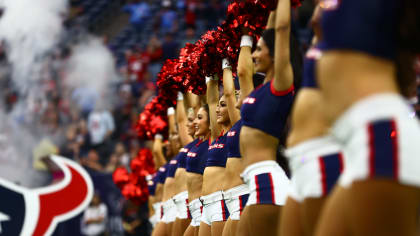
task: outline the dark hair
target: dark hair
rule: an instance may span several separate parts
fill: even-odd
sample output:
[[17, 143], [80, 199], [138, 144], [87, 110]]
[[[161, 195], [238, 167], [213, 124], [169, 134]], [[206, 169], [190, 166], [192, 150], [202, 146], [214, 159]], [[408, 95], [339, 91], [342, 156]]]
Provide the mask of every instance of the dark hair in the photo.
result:
[[274, 58], [275, 42], [275, 30], [272, 28], [264, 30], [261, 37], [262, 37], [265, 43], [269, 50], [269, 55], [273, 58]]
[[210, 122], [210, 113], [208, 104], [205, 104], [200, 107], [203, 108], [207, 113], [207, 119], [209, 124]]
[[[301, 86], [302, 75], [303, 65], [303, 55], [301, 50], [299, 41], [295, 35], [293, 24], [290, 34], [290, 61], [292, 66], [294, 79], [294, 86], [296, 92]], [[263, 32], [262, 37], [269, 50], [269, 55], [274, 59], [275, 45], [275, 29], [268, 29]]]
[[416, 78], [413, 66], [415, 59], [415, 54], [420, 52], [420, 13], [420, 1], [416, 0], [405, 0], [401, 2], [401, 6], [399, 14], [400, 18], [398, 28], [398, 48], [396, 60], [396, 77], [401, 94], [407, 97], [413, 95], [416, 85]]
[[256, 88], [262, 84], [264, 82], [265, 78], [265, 74], [263, 73], [258, 72], [254, 74], [253, 77], [253, 82], [254, 88]]

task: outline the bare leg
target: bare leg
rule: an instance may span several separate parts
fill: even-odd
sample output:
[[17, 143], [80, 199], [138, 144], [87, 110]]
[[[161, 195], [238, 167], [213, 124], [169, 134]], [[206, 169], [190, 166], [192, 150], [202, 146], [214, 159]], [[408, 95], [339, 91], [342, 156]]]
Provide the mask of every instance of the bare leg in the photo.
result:
[[301, 209], [301, 223], [302, 223], [305, 234], [305, 235], [309, 236], [314, 235], [314, 232], [317, 224], [320, 218], [320, 214], [326, 198], [309, 198], [304, 200], [303, 205]]
[[206, 224], [207, 223], [202, 222], [200, 223], [199, 232], [199, 236], [211, 236], [211, 226]]
[[238, 235], [242, 236], [273, 235], [277, 235], [278, 229], [279, 227], [281, 211], [282, 207], [274, 205], [252, 205], [250, 206], [246, 206], [241, 217], [238, 228]]
[[191, 221], [192, 220], [186, 219], [179, 219], [177, 218], [173, 224], [172, 231], [172, 236], [179, 236], [183, 235], [185, 231], [189, 225]]
[[183, 235], [184, 236], [195, 236], [195, 227], [194, 227], [190, 225], [189, 225], [185, 231]]
[[152, 233], [152, 236], [164, 236], [168, 235], [166, 233], [166, 224], [163, 222], [159, 222], [155, 227]]
[[337, 186], [321, 213], [321, 218], [316, 230], [316, 235], [322, 236], [337, 235], [368, 235], [384, 235], [382, 236], [400, 235], [413, 236], [417, 234], [417, 224], [416, 220], [418, 208], [420, 204], [420, 189], [401, 185], [396, 182], [388, 180], [366, 180], [353, 183], [351, 187], [347, 189]]
[[224, 228], [223, 227], [223, 232], [222, 236], [229, 236], [231, 235], [230, 231], [231, 233], [231, 224], [232, 220], [229, 218], [226, 222]]
[[301, 207], [302, 207], [300, 203], [289, 197], [286, 202], [285, 206], [283, 206], [282, 213], [279, 233], [276, 235], [287, 236], [303, 236], [304, 234], [302, 220], [301, 211]]
[[220, 236], [222, 235], [225, 224], [224, 220], [219, 222], [213, 222], [211, 226], [211, 236]]
[[168, 236], [172, 235], [173, 230], [173, 226], [174, 224], [172, 221], [171, 223], [167, 223], [166, 226], [166, 235]]

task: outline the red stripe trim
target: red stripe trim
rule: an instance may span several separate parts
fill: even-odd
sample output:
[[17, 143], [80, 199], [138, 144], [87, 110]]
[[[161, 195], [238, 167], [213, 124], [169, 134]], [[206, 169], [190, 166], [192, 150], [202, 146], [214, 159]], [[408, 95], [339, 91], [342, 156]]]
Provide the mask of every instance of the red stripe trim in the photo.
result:
[[226, 218], [226, 210], [224, 204], [224, 200], [221, 200], [220, 203], [221, 203], [222, 211], [222, 215], [223, 221], [224, 221], [228, 220]]
[[391, 128], [392, 132], [391, 133], [391, 137], [393, 149], [393, 167], [394, 179], [398, 180], [399, 172], [398, 173], [399, 168], [398, 145], [398, 134], [395, 120], [392, 120], [391, 123]]
[[240, 216], [242, 214], [243, 208], [243, 201], [242, 196], [239, 196], [239, 202]]
[[270, 173], [268, 173], [269, 178], [270, 182], [270, 188], [272, 200], [273, 205], [274, 204], [276, 203], [275, 200], [274, 184], [273, 183], [272, 174]]
[[272, 94], [276, 96], [283, 96], [288, 94], [292, 92], [294, 92], [294, 87], [293, 82], [290, 88], [286, 90], [282, 91], [278, 91], [275, 89], [273, 84], [274, 80], [274, 79], [270, 81], [270, 89]]
[[189, 206], [189, 202], [187, 198], [185, 201], [186, 202], [187, 210], [187, 215], [188, 219], [191, 219], [192, 218]]
[[375, 155], [374, 142], [374, 138], [373, 125], [371, 124], [369, 124], [367, 128], [368, 134], [368, 135], [369, 155], [369, 175], [371, 178], [374, 177], [375, 173], [375, 165], [374, 167], [375, 159]]
[[327, 190], [326, 173], [325, 163], [323, 157], [318, 158], [320, 170], [321, 176], [322, 191], [324, 197], [327, 194]]
[[162, 219], [164, 214], [164, 210], [162, 204], [161, 207], [161, 214], [160, 219]]
[[256, 194], [257, 194], [256, 198], [258, 199], [256, 199], [257, 203], [256, 201], [257, 204], [260, 203], [260, 192], [258, 180], [257, 175], [255, 175], [254, 178], [255, 178], [256, 188]]
[[344, 169], [344, 158], [342, 153], [341, 152], [337, 155], [339, 155], [340, 171], [340, 173], [342, 173]]

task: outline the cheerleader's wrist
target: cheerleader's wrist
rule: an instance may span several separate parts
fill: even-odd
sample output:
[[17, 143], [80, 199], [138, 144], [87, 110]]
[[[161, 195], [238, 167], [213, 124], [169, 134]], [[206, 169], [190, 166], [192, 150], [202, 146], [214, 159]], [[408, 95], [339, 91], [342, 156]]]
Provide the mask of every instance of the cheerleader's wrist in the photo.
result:
[[251, 47], [252, 49], [253, 43], [253, 38], [251, 36], [247, 35], [243, 35], [241, 38], [240, 48], [241, 47]]

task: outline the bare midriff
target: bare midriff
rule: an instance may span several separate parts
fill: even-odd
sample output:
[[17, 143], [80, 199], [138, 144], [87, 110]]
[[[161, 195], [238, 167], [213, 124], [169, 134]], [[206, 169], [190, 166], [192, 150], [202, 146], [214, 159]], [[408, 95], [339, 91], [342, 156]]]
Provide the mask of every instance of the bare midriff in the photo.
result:
[[232, 188], [240, 185], [244, 183], [240, 177], [240, 175], [243, 170], [242, 159], [233, 157], [227, 159], [225, 174], [225, 178], [223, 182], [223, 190], [228, 190]]
[[175, 189], [175, 195], [182, 192], [187, 191], [187, 173], [185, 168], [177, 168], [175, 175], [175, 183], [174, 181]]
[[223, 190], [223, 183], [225, 180], [225, 168], [223, 167], [216, 167], [210, 166], [212, 167], [206, 167], [203, 174], [203, 178], [202, 195], [203, 196], [222, 190]]
[[165, 183], [163, 189], [163, 201], [167, 201], [168, 200], [175, 195], [176, 189], [175, 183], [175, 179], [171, 177], [167, 177], [165, 181]]
[[245, 125], [241, 128], [240, 139], [240, 151], [243, 157], [243, 164], [244, 168], [255, 163], [263, 161], [272, 160], [276, 160], [277, 147], [279, 143], [278, 139], [260, 130], [246, 126]]
[[322, 96], [319, 89], [308, 88], [304, 88], [299, 91], [293, 108], [292, 115], [291, 131], [287, 140], [287, 147], [289, 148], [299, 144], [303, 142], [313, 138], [322, 136], [328, 133], [328, 129], [330, 126], [326, 118], [324, 109], [325, 105], [323, 101]]
[[187, 185], [189, 201], [190, 202], [200, 197], [201, 196], [203, 179], [203, 175], [195, 173], [187, 172]]
[[396, 72], [394, 63], [392, 61], [362, 53], [352, 51], [338, 50], [324, 52], [317, 64], [317, 76], [321, 90], [325, 100], [325, 109], [329, 123], [332, 123], [353, 104], [365, 98], [376, 94], [387, 93], [392, 93], [396, 94], [399, 92], [395, 77]]
[[163, 190], [163, 184], [159, 183], [157, 183], [155, 193], [155, 201], [158, 202], [162, 202]]

